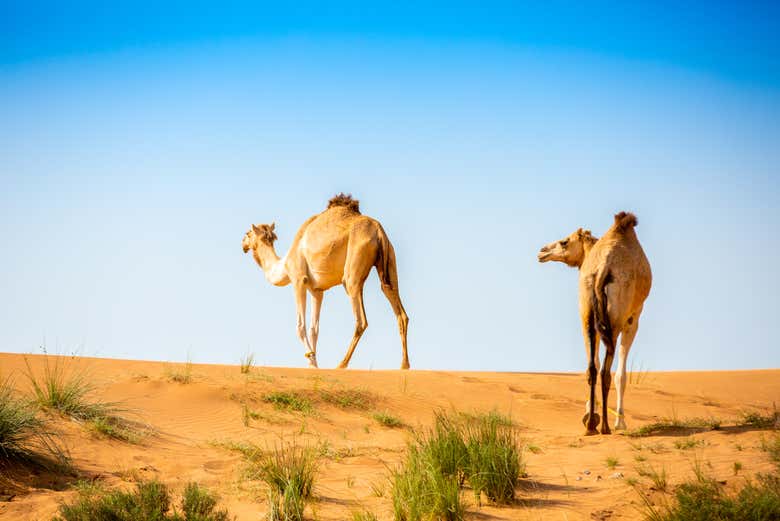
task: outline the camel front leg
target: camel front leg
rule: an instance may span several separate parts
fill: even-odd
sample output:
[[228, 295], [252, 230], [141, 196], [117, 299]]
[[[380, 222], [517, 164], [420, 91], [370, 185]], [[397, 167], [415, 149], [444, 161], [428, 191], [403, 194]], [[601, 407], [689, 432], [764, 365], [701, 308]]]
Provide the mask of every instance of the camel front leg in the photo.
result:
[[342, 369], [347, 367], [350, 361], [354, 351], [363, 333], [368, 326], [363, 301], [363, 282], [362, 282], [355, 284], [349, 284], [345, 285], [346, 289], [351, 301], [356, 322], [354, 334], [347, 352], [344, 358], [337, 368]]
[[[595, 336], [595, 367], [598, 374], [600, 367], [600, 336], [596, 331]], [[586, 340], [586, 360], [589, 360], [590, 354], [590, 347], [588, 338], [586, 330], [583, 333]], [[591, 401], [587, 400], [586, 402], [585, 411], [586, 414], [591, 411], [590, 405]], [[598, 401], [595, 401], [594, 407], [598, 407]]]
[[324, 290], [311, 290], [312, 300], [311, 322], [309, 330], [309, 345], [311, 350], [308, 356], [311, 365], [317, 368], [316, 354], [319, 326], [319, 320], [321, 307], [324, 294]]
[[297, 334], [306, 351], [305, 355], [309, 360], [309, 366], [316, 368], [317, 366], [315, 357], [306, 334], [306, 322], [305, 318], [306, 306], [306, 288], [301, 284], [296, 284], [294, 287], [297, 313]]
[[618, 366], [615, 378], [617, 397], [616, 407], [617, 417], [614, 424], [615, 430], [624, 430], [627, 428], [624, 417], [624, 408], [623, 408], [626, 383], [626, 362], [634, 339], [638, 329], [638, 312], [633, 319], [633, 323], [628, 328], [624, 330], [620, 336], [620, 346], [618, 356]]

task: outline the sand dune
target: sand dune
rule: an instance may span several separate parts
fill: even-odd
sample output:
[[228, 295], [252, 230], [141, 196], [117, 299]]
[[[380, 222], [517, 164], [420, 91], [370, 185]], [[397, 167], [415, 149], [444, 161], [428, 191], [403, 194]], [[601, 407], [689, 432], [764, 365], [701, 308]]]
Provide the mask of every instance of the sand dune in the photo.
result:
[[[138, 445], [102, 438], [69, 419], [55, 420], [81, 476], [115, 487], [130, 487], [136, 479], [158, 478], [179, 492], [188, 481], [196, 481], [218, 492], [224, 505], [239, 519], [260, 519], [266, 509], [263, 484], [242, 478], [240, 455], [223, 447], [231, 442], [250, 441], [268, 447], [281, 440], [327, 448], [320, 462], [313, 513], [319, 521], [351, 519], [352, 510], [370, 509], [381, 519], [392, 519], [389, 494], [377, 498], [376, 488], [387, 481], [387, 468], [401, 461], [411, 431], [384, 427], [371, 418], [375, 411], [387, 411], [413, 427], [430, 425], [437, 407], [464, 412], [498, 410], [518, 422], [520, 436], [530, 449], [525, 451], [528, 477], [517, 489], [519, 501], [510, 506], [475, 505], [469, 493], [469, 518], [489, 520], [540, 519], [636, 519], [640, 498], [627, 482], [634, 477], [647, 489], [647, 479], [637, 476], [637, 455], [658, 468], [665, 467], [672, 485], [691, 476], [693, 460], [702, 461], [713, 475], [735, 486], [751, 475], [774, 468], [760, 445], [767, 432], [734, 425], [745, 411], [769, 412], [780, 397], [780, 370], [712, 372], [648, 372], [631, 375], [626, 400], [628, 428], [636, 428], [662, 418], [718, 418], [724, 423], [720, 430], [694, 434], [695, 446], [687, 450], [674, 447], [682, 434], [633, 438], [622, 435], [584, 437], [580, 420], [584, 407], [585, 387], [583, 374], [544, 374], [467, 372], [323, 370], [253, 367], [249, 375], [242, 375], [237, 366], [192, 365], [192, 383], [176, 383], [169, 376], [184, 369], [181, 364], [84, 358], [60, 358], [68, 366], [86, 368], [93, 377], [101, 399], [122, 402], [134, 419], [150, 424], [157, 432]], [[0, 491], [7, 501], [0, 501], [0, 516], [4, 519], [50, 519], [60, 503], [75, 496], [69, 486], [27, 476], [15, 476], [16, 491]], [[280, 411], [260, 398], [271, 391], [290, 390], [315, 393], [338, 389], [359, 389], [369, 392], [375, 401], [367, 408], [343, 408], [320, 400], [309, 414]], [[14, 375], [17, 387], [25, 389], [23, 356], [0, 353], [1, 375]], [[258, 415], [244, 426], [242, 402]], [[36, 372], [42, 366], [42, 356], [27, 356]], [[607, 468], [607, 457], [618, 460], [615, 469]], [[742, 471], [735, 477], [734, 462], [742, 463]]]

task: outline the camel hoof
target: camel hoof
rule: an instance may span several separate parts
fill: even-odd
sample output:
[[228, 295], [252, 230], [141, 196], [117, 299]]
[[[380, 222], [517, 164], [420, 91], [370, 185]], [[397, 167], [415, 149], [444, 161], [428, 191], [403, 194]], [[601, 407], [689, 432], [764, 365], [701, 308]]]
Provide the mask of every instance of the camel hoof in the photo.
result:
[[616, 430], [627, 430], [627, 426], [623, 417], [621, 416], [615, 421], [614, 428]]
[[410, 369], [410, 366], [408, 362], [403, 362], [400, 369], [402, 370], [406, 370]]
[[347, 363], [341, 362], [337, 367], [337, 369], [346, 369], [348, 365]]
[[598, 430], [594, 429], [587, 429], [584, 435], [586, 436], [590, 436], [597, 435], [599, 434]]
[[606, 424], [604, 424], [601, 428], [601, 434], [604, 435], [611, 435], [611, 431], [608, 425]]
[[587, 427], [589, 431], [592, 430], [597, 434], [596, 428], [600, 422], [600, 415], [597, 413], [593, 413], [592, 417], [588, 412], [583, 415], [582, 421], [583, 425]]

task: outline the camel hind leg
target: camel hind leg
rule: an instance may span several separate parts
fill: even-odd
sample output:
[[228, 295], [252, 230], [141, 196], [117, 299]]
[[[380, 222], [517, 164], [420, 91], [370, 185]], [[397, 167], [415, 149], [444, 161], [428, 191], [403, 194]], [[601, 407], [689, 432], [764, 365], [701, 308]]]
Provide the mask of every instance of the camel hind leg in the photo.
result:
[[347, 367], [362, 335], [368, 325], [363, 300], [363, 288], [377, 253], [369, 251], [370, 244], [355, 245], [351, 243], [348, 249], [345, 262], [344, 279], [343, 284], [351, 302], [356, 323], [354, 333], [347, 352], [338, 367], [342, 369]]
[[626, 386], [626, 362], [633, 342], [638, 329], [639, 313], [641, 310], [632, 317], [632, 323], [620, 334], [620, 346], [618, 354], [618, 365], [615, 377], [615, 384], [617, 397], [616, 406], [617, 417], [614, 424], [615, 430], [624, 430], [627, 428], [624, 416], [624, 398]]
[[387, 251], [382, 253], [388, 256], [386, 264], [383, 258], [379, 258], [376, 267], [379, 277], [382, 290], [390, 304], [397, 319], [402, 348], [402, 358], [401, 369], [410, 369], [407, 345], [407, 336], [409, 319], [402, 304], [399, 293], [397, 271], [394, 251], [388, 240], [386, 244]]

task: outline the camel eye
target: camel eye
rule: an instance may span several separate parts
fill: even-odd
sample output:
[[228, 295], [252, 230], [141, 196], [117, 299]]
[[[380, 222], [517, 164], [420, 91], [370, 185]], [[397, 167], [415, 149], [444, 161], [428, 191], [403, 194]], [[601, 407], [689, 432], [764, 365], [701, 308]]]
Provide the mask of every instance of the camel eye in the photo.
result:
[[560, 243], [562, 247], [566, 247], [568, 245], [569, 241], [568, 239], [564, 239], [566, 240], [561, 240]]

